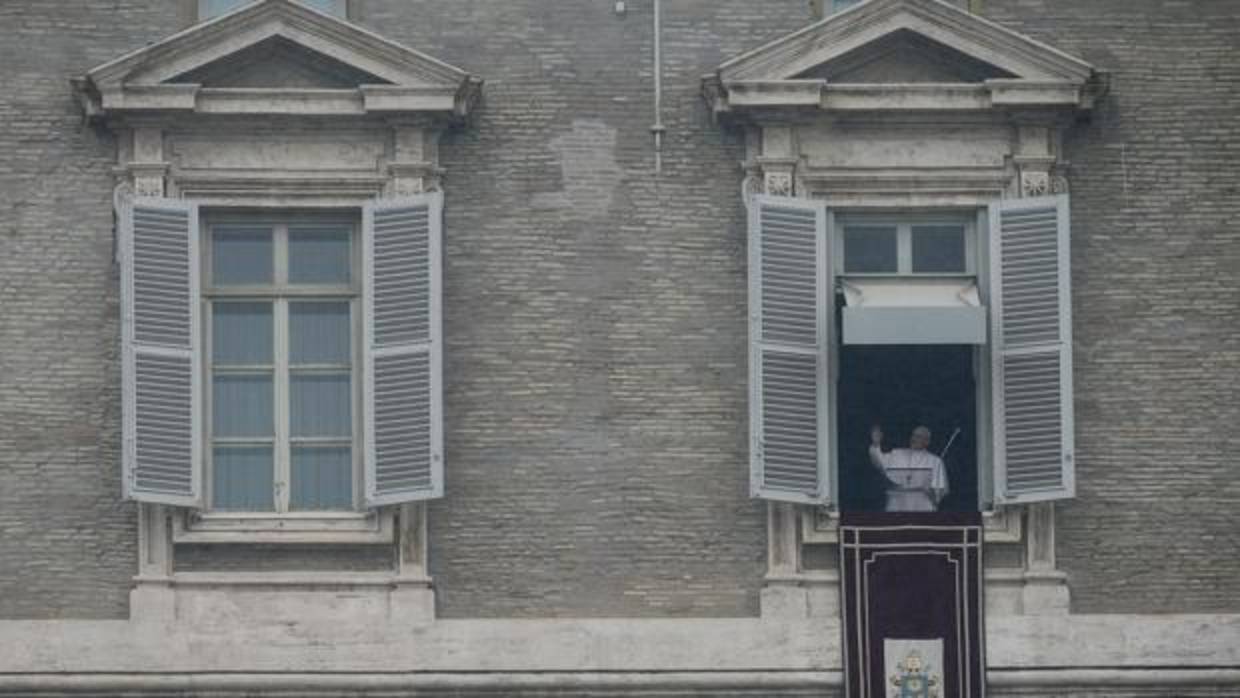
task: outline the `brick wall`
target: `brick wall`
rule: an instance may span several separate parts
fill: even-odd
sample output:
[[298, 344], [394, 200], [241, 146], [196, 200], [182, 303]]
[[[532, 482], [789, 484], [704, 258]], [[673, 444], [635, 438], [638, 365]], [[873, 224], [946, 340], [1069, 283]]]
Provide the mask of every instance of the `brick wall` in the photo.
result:
[[1077, 129], [1066, 147], [1072, 167], [1074, 321], [1078, 499], [1058, 508], [1059, 563], [1070, 575], [1074, 612], [1182, 612], [1237, 611], [1240, 592], [1240, 468], [1236, 461], [1240, 410], [1240, 156], [1240, 6], [1226, 2], [984, 0], [985, 16], [1081, 57], [1113, 75], [1111, 91], [1091, 124]]
[[144, 1], [88, 2], [0, 2], [0, 228], [0, 618], [126, 617], [128, 580], [136, 570], [136, 511], [120, 499], [119, 449], [119, 347], [117, 271], [113, 264], [111, 167], [115, 149], [111, 137], [85, 126], [68, 81], [87, 69], [178, 29], [181, 18], [166, 5]]
[[[711, 123], [699, 97], [699, 77], [727, 58], [805, 24], [809, 15], [804, 0], [676, 0], [665, 3], [665, 174], [653, 177], [650, 0], [630, 0], [628, 16], [616, 17], [610, 0], [366, 0], [356, 7], [365, 26], [485, 77], [484, 101], [470, 125], [447, 136], [441, 154], [446, 173], [447, 498], [431, 505], [431, 564], [443, 617], [754, 615], [764, 566], [764, 508], [746, 495], [745, 231], [738, 191], [741, 139]], [[985, 0], [985, 14], [1113, 71], [1112, 97], [1072, 138], [1079, 499], [1060, 508], [1060, 554], [1079, 612], [1235, 610], [1240, 584], [1234, 427], [1240, 383], [1240, 230], [1237, 36], [1240, 12], [1221, 2]], [[83, 125], [67, 84], [70, 76], [183, 27], [183, 6], [144, 0], [80, 3], [0, 3], [0, 348], [0, 618], [124, 617], [136, 537], [133, 507], [119, 501], [117, 304], [110, 215], [112, 141]]]
[[806, 22], [809, 10], [800, 2], [669, 2], [665, 4], [665, 121], [668, 128], [662, 178], [652, 175], [651, 1], [630, 2], [627, 17], [616, 17], [612, 3], [589, 0], [491, 2], [422, 0], [365, 3], [362, 21], [388, 35], [486, 78], [484, 103], [471, 127], [446, 139], [441, 151], [446, 177], [447, 498], [430, 506], [431, 568], [443, 616], [553, 616], [754, 615], [765, 562], [765, 507], [748, 499], [744, 216], [739, 194], [741, 139], [712, 125], [699, 95], [699, 79], [727, 57]]

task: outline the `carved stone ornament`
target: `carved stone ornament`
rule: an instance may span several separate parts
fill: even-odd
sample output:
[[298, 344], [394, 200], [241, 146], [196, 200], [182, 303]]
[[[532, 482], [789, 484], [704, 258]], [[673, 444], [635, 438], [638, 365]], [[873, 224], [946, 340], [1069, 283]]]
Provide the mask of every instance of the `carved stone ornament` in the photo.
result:
[[161, 197], [164, 195], [164, 178], [161, 176], [135, 176], [133, 186], [134, 193], [138, 196]]
[[122, 180], [114, 187], [113, 196], [113, 205], [115, 210], [119, 211], [130, 203], [134, 195], [134, 190], [130, 182], [126, 180]]
[[1021, 172], [1021, 193], [1023, 197], [1031, 197], [1046, 196], [1052, 193], [1051, 188], [1051, 179], [1049, 173], [1044, 171]]
[[392, 195], [396, 197], [406, 197], [424, 192], [423, 177], [398, 177], [393, 179], [392, 188]]
[[763, 180], [762, 176], [756, 172], [747, 172], [742, 181], [742, 197], [747, 202], [755, 195], [764, 193]]
[[793, 177], [791, 172], [767, 172], [765, 175], [765, 193], [769, 195], [778, 196], [793, 196], [794, 192]]

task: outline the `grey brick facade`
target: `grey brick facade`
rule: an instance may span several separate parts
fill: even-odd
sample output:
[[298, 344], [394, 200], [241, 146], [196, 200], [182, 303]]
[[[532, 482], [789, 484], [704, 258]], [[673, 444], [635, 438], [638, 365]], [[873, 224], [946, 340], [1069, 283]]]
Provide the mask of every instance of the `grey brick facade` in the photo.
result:
[[[431, 570], [443, 618], [756, 616], [766, 553], [765, 505], [747, 497], [745, 225], [739, 190], [742, 135], [713, 124], [700, 97], [700, 77], [730, 57], [808, 22], [805, 0], [672, 0], [664, 5], [665, 144], [663, 175], [653, 176], [649, 0], [631, 0], [629, 16], [617, 17], [610, 1], [364, 0], [353, 5], [359, 23], [486, 78], [485, 99], [470, 121], [440, 144], [446, 187], [445, 305], [448, 496], [430, 506]], [[1235, 612], [1240, 594], [1240, 486], [1232, 460], [1240, 414], [1240, 201], [1235, 182], [1240, 176], [1240, 10], [1228, 3], [984, 1], [983, 15], [1091, 61], [1112, 74], [1111, 94], [1068, 141], [1073, 199], [1078, 499], [1058, 508], [1058, 561], [1069, 576], [1075, 613]], [[67, 82], [90, 67], [185, 27], [182, 4], [127, 1], [103, 3], [9, 2], [0, 5], [0, 382], [0, 619], [124, 618], [137, 558], [135, 507], [120, 500], [117, 270], [112, 261], [111, 136], [84, 124]]]
[[1063, 3], [986, 1], [986, 16], [1110, 70], [1113, 87], [1090, 125], [1077, 129], [1067, 144], [1073, 188], [1073, 276], [1079, 497], [1059, 508], [1059, 560], [1070, 576], [1074, 612], [1219, 612], [1235, 608], [1240, 582], [1234, 554], [1240, 544], [1237, 510], [1240, 488], [1233, 456], [1237, 446], [1233, 425], [1240, 421], [1240, 354], [1236, 337], [1240, 322], [1240, 200], [1235, 183], [1240, 169], [1240, 65], [1234, 57], [1240, 30], [1240, 9], [1229, 3]]

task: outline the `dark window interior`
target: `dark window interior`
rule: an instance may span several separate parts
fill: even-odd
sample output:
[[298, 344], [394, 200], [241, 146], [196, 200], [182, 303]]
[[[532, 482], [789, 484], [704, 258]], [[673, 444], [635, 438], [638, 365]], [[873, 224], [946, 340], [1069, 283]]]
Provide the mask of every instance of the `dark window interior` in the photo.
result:
[[870, 426], [880, 423], [884, 432], [884, 450], [907, 447], [911, 430], [922, 423], [932, 430], [931, 451], [940, 455], [955, 427], [961, 430], [944, 458], [951, 491], [939, 509], [943, 511], [976, 511], [978, 506], [976, 392], [972, 369], [972, 347], [967, 345], [900, 345], [888, 346], [854, 345], [840, 347], [840, 367], [837, 400], [837, 442], [841, 509], [848, 511], [882, 511], [885, 504], [885, 479], [869, 463], [868, 451]]

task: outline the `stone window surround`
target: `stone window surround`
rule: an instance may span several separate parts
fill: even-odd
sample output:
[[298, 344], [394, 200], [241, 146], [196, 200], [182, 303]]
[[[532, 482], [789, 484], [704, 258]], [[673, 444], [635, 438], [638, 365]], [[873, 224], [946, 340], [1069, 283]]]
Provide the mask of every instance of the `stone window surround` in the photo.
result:
[[[1067, 193], [1068, 163], [1062, 158], [1062, 134], [1108, 90], [1107, 76], [1080, 59], [969, 13], [963, 6], [927, 0], [869, 0], [727, 60], [702, 80], [702, 93], [714, 118], [743, 132], [746, 149], [741, 194], [744, 200], [755, 194], [827, 199], [834, 209], [887, 212], [982, 209], [997, 199]], [[834, 514], [798, 504], [768, 503], [768, 570], [761, 605], [764, 618], [832, 617], [838, 615], [838, 573], [803, 569], [802, 544], [831, 543], [836, 534]], [[1010, 612], [1063, 614], [1069, 610], [1066, 576], [1055, 567], [1053, 503], [1047, 502], [1000, 508], [986, 514], [986, 543], [1022, 545], [1024, 562], [1020, 569], [988, 570], [987, 604]], [[881, 82], [850, 83], [803, 77], [899, 31], [911, 31], [999, 71], [1004, 77], [977, 77], [964, 70], [959, 81], [924, 82], [906, 68], [898, 68]]]
[[[1035, 195], [1053, 180], [1057, 191], [1065, 191], [1067, 164], [1062, 160], [1060, 139], [1066, 124], [1039, 114], [1013, 126], [1012, 151], [1005, 155], [1007, 165], [978, 178], [978, 172], [958, 173], [949, 168], [916, 174], [897, 173], [903, 183], [894, 187], [883, 182], [893, 175], [878, 168], [867, 171], [813, 167], [812, 144], [800, 142], [798, 128], [814, 122], [814, 118], [788, 119], [786, 113], [769, 122], [759, 117], [746, 130], [747, 155], [742, 194], [764, 190], [787, 195], [843, 202], [841, 207], [898, 214], [912, 210], [920, 211], [978, 209], [1003, 196]], [[839, 574], [833, 570], [804, 570], [802, 563], [802, 544], [837, 544], [838, 511], [827, 508], [779, 503], [768, 503], [768, 569], [762, 594], [763, 617], [837, 616]], [[1000, 506], [983, 513], [985, 543], [1023, 546], [1024, 570], [987, 569], [987, 603], [990, 608], [1040, 614], [1067, 614], [1069, 603], [1066, 576], [1056, 568], [1054, 552], [1054, 516], [1052, 503]], [[897, 116], [892, 121], [897, 128], [905, 128], [907, 120]]]
[[[351, 512], [319, 512], [272, 514], [209, 512], [151, 504], [139, 504], [139, 569], [134, 604], [154, 614], [171, 602], [159, 596], [158, 589], [170, 584], [185, 586], [248, 583], [235, 575], [172, 572], [173, 546], [179, 543], [307, 544], [398, 544], [396, 579], [429, 591], [426, 567], [426, 506], [420, 503]], [[263, 178], [264, 188], [252, 189], [252, 174], [179, 167], [185, 163], [167, 162], [166, 147], [176, 148], [177, 127], [187, 125], [183, 118], [161, 123], [143, 121], [121, 128], [117, 173], [121, 180], [118, 188], [191, 199], [210, 209], [240, 209], [276, 212], [296, 208], [354, 209], [359, 215], [362, 202], [386, 192], [437, 189], [441, 172], [436, 164], [438, 131], [402, 123], [390, 125], [389, 138], [397, 155], [412, 145], [430, 156], [430, 161], [407, 167], [388, 166], [387, 176], [341, 177], [334, 185], [316, 177], [315, 194], [306, 196], [304, 177], [270, 172]], [[302, 585], [308, 581], [298, 574], [284, 579], [269, 575], [249, 583]], [[367, 581], [346, 573], [339, 581], [351, 586]], [[329, 583], [330, 577], [315, 574], [313, 584]], [[412, 607], [425, 610], [427, 603], [418, 600]]]
[[[947, 169], [913, 175], [898, 173], [908, 191], [895, 191], [887, 184], [872, 188], [866, 183], [891, 177], [880, 169], [844, 172], [811, 166], [812, 159], [798, 139], [797, 127], [813, 123], [813, 119], [788, 119], [786, 113], [769, 122], [758, 117], [747, 129], [742, 197], [758, 191], [843, 202], [842, 207], [900, 215], [912, 210], [920, 212], [978, 210], [1002, 196], [1029, 196], [1067, 189], [1067, 164], [1062, 158], [1061, 137], [1067, 123], [1035, 114], [1025, 123], [1014, 123], [1012, 151], [1005, 156], [1007, 166], [980, 180], [976, 172], [960, 174]], [[833, 570], [805, 570], [802, 564], [803, 544], [837, 545], [839, 512], [832, 508], [770, 502], [768, 506], [768, 567], [761, 602], [763, 617], [838, 616], [838, 573]], [[1065, 614], [1070, 609], [1066, 575], [1056, 568], [1054, 549], [1054, 506], [1049, 503], [997, 506], [983, 513], [985, 544], [1019, 545], [1023, 548], [1024, 569], [987, 569], [987, 607], [1027, 614]], [[986, 478], [979, 478], [979, 486], [985, 486]], [[899, 116], [893, 122], [903, 128]]]
[[[207, 211], [355, 211], [378, 197], [402, 197], [442, 189], [437, 146], [443, 130], [463, 122], [480, 96], [482, 79], [352, 24], [306, 8], [293, 0], [261, 0], [95, 67], [71, 83], [88, 121], [116, 136], [116, 199], [131, 195], [188, 199]], [[335, 590], [390, 619], [414, 624], [434, 619], [434, 597], [427, 569], [426, 506], [421, 502], [382, 507], [368, 511], [271, 515], [198, 511], [142, 501], [138, 504], [138, 569], [130, 599], [132, 618], [168, 622], [197, 607], [228, 608], [228, 595], [248, 590], [260, 595], [275, 590]], [[382, 572], [227, 573], [175, 571], [173, 563], [176, 543], [313, 544], [394, 544], [394, 569]], [[176, 82], [178, 76], [229, 57], [276, 36], [383, 81], [342, 88], [260, 87], [212, 87]], [[310, 605], [293, 611], [299, 617], [315, 603], [312, 596], [291, 595], [287, 601]]]
[[[176, 152], [178, 137], [197, 137], [206, 131], [194, 126], [194, 119], [188, 116], [157, 119], [130, 119], [112, 124], [120, 134], [118, 146], [118, 196], [129, 190], [147, 196], [168, 196], [193, 200], [207, 211], [239, 210], [277, 212], [291, 210], [354, 210], [359, 221], [361, 204], [375, 196], [414, 193], [439, 188], [442, 171], [437, 164], [437, 142], [442, 129], [428, 122], [393, 121], [371, 132], [387, 140], [395, 159], [407, 159], [408, 164], [390, 163], [385, 177], [379, 173], [318, 176], [306, 171], [294, 173], [273, 168], [267, 172], [242, 171], [232, 168], [196, 167]], [[172, 514], [171, 541], [179, 543], [373, 543], [394, 541], [396, 518], [391, 506], [372, 511], [262, 514], [169, 509]], [[266, 132], [270, 126], [258, 121], [252, 129], [243, 128], [229, 137]], [[410, 512], [424, 518], [424, 507], [411, 505]], [[219, 144], [221, 150], [236, 146], [225, 138]], [[306, 186], [312, 175], [313, 188]]]
[[[359, 590], [366, 588], [391, 596], [390, 613], [420, 621], [434, 616], [434, 604], [427, 567], [426, 505], [419, 503], [350, 512], [318, 512], [275, 514], [212, 512], [153, 504], [139, 503], [139, 569], [130, 600], [137, 617], [172, 617], [180, 594], [214, 594], [224, 587], [244, 586], [300, 588], [327, 585]], [[121, 133], [118, 150], [118, 189], [192, 199], [209, 210], [286, 211], [290, 209], [356, 210], [359, 221], [362, 203], [377, 196], [439, 189], [442, 172], [437, 164], [437, 143], [442, 126], [426, 120], [389, 120], [373, 130], [387, 140], [394, 161], [371, 175], [356, 173], [322, 176], [274, 168], [258, 177], [262, 185], [255, 187], [255, 172], [185, 166], [194, 164], [176, 156], [178, 135], [200, 134], [191, 115], [166, 119], [131, 119], [114, 125]], [[174, 545], [197, 544], [397, 544], [396, 568], [392, 574], [327, 573], [238, 575], [203, 572], [173, 572]], [[260, 119], [253, 129], [230, 132], [229, 136], [261, 133], [267, 126]], [[230, 147], [225, 136], [220, 149]]]

